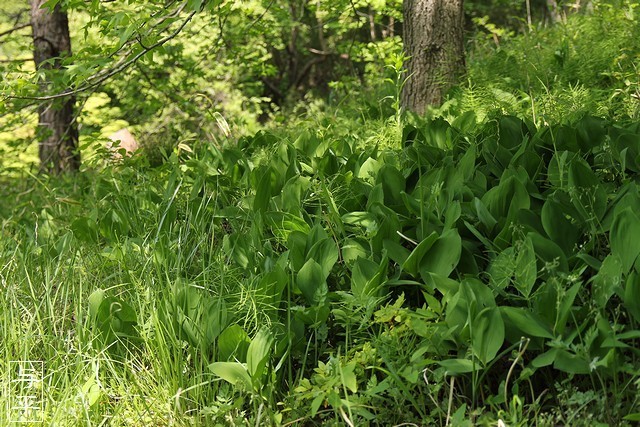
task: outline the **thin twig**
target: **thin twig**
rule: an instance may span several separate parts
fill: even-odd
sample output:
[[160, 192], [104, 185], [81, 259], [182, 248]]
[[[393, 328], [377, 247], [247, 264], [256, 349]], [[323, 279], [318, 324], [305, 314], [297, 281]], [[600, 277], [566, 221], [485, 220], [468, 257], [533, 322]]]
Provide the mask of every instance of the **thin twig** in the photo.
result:
[[137, 54], [132, 58], [116, 66], [102, 75], [99, 73], [87, 79], [87, 81], [96, 80], [76, 89], [65, 91], [57, 94], [39, 97], [21, 96], [8, 96], [7, 99], [22, 99], [40, 101], [44, 101], [56, 99], [75, 95], [79, 93], [84, 92], [98, 86], [108, 79], [125, 70], [139, 59], [150, 51], [160, 46], [174, 38], [183, 30], [186, 25], [193, 17], [197, 13], [193, 10], [176, 31], [155, 43]]
[[[505, 399], [505, 404], [508, 410], [508, 384], [512, 373], [517, 363], [523, 355], [527, 348], [531, 338], [527, 338], [525, 342], [524, 336], [520, 344], [520, 348], [518, 353], [511, 366], [507, 374], [505, 381], [504, 391]], [[524, 347], [522, 344], [524, 341]]]
[[455, 377], [451, 375], [450, 384], [449, 399], [448, 404], [446, 421], [445, 426], [449, 426], [450, 424], [451, 412], [452, 409], [453, 393], [455, 381]]

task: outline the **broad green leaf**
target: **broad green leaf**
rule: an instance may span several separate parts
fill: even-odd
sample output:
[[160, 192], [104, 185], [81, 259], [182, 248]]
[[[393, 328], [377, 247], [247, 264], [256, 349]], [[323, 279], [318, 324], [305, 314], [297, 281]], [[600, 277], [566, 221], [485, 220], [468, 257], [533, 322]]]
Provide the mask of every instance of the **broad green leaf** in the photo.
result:
[[486, 231], [490, 233], [495, 225], [498, 223], [497, 221], [491, 214], [481, 200], [476, 197], [474, 200], [474, 205], [478, 218], [483, 226], [484, 226]]
[[544, 367], [553, 364], [558, 354], [559, 350], [558, 348], [551, 348], [550, 350], [537, 356], [531, 363], [533, 367], [538, 368]]
[[628, 312], [632, 315], [636, 322], [640, 322], [640, 275], [635, 270], [627, 277], [624, 293], [624, 305]]
[[549, 238], [561, 247], [568, 256], [574, 253], [574, 247], [580, 235], [580, 231], [578, 227], [572, 223], [558, 203], [548, 199], [542, 207], [541, 216], [542, 225]]
[[321, 266], [323, 275], [325, 280], [329, 275], [334, 265], [338, 259], [339, 252], [338, 248], [333, 240], [328, 238], [326, 238], [316, 242], [310, 248], [306, 257], [315, 261]]
[[230, 360], [233, 356], [236, 360], [245, 361], [248, 347], [250, 343], [250, 340], [247, 334], [241, 326], [237, 324], [233, 324], [228, 327], [222, 332], [218, 338], [218, 350], [219, 360], [225, 361]]
[[588, 362], [582, 358], [565, 350], [560, 349], [557, 353], [554, 362], [554, 368], [567, 373], [574, 374], [589, 374], [591, 370]]
[[227, 308], [224, 299], [220, 298], [215, 298], [215, 300], [211, 302], [203, 319], [203, 326], [206, 343], [211, 344], [222, 332], [226, 328], [228, 324]]
[[369, 254], [368, 246], [365, 242], [358, 239], [353, 238], [349, 238], [345, 240], [345, 241], [341, 249], [342, 258], [347, 265], [351, 265], [354, 261], [360, 257], [363, 258], [367, 258]]
[[444, 367], [449, 375], [456, 375], [469, 373], [480, 369], [481, 365], [475, 364], [470, 360], [466, 359], [448, 359], [437, 362], [440, 366]]
[[346, 365], [341, 367], [341, 378], [342, 384], [348, 388], [352, 393], [356, 393], [358, 388], [357, 385], [357, 380], [356, 376], [354, 372], [356, 366], [355, 362], [351, 362]]
[[323, 271], [322, 266], [312, 259], [309, 259], [300, 270], [297, 276], [297, 284], [308, 304], [315, 305], [321, 301], [328, 290]]
[[247, 353], [247, 371], [252, 378], [257, 381], [262, 377], [266, 365], [273, 349], [274, 338], [268, 329], [262, 327], [258, 332], [249, 345]]
[[413, 275], [417, 274], [420, 268], [423, 257], [436, 241], [438, 237], [437, 233], [434, 232], [426, 238], [421, 241], [414, 249], [403, 264], [402, 267], [403, 270]]
[[81, 388], [81, 392], [83, 397], [87, 402], [89, 407], [92, 407], [102, 399], [103, 393], [100, 387], [96, 382], [94, 376], [91, 376], [83, 385]]
[[247, 371], [247, 369], [243, 364], [236, 362], [215, 362], [209, 365], [209, 368], [214, 374], [233, 385], [235, 385], [239, 382], [243, 384], [247, 389], [251, 389], [251, 379]]
[[382, 185], [385, 204], [390, 205], [401, 205], [403, 201], [401, 194], [405, 189], [405, 177], [395, 167], [385, 164], [379, 169], [376, 183]]
[[388, 257], [394, 262], [399, 265], [403, 265], [411, 253], [409, 250], [400, 244], [394, 241], [386, 238], [383, 242], [383, 247], [386, 251]]
[[592, 293], [599, 308], [604, 309], [611, 296], [622, 289], [622, 264], [617, 254], [609, 254], [602, 263], [597, 275], [593, 277]]
[[516, 288], [525, 298], [529, 297], [536, 280], [537, 274], [537, 269], [536, 256], [534, 250], [533, 244], [530, 238], [526, 238], [520, 245], [515, 265], [515, 279], [514, 284]]
[[88, 299], [89, 307], [89, 313], [92, 319], [96, 319], [98, 315], [102, 302], [105, 296], [105, 291], [101, 289], [98, 289], [91, 294]]
[[607, 197], [604, 188], [597, 177], [586, 162], [580, 158], [575, 158], [569, 167], [568, 183], [573, 203], [576, 209], [582, 216], [584, 220], [595, 226], [603, 217], [606, 210]]
[[434, 242], [428, 249], [419, 264], [420, 272], [423, 277], [430, 273], [434, 273], [447, 278], [459, 263], [462, 249], [462, 242], [457, 229], [452, 229], [447, 231]]
[[614, 218], [610, 232], [611, 252], [619, 257], [622, 263], [622, 270], [625, 274], [629, 272], [640, 252], [640, 218], [628, 207], [618, 213]]
[[487, 271], [490, 279], [490, 283], [495, 287], [499, 289], [504, 289], [511, 284], [516, 270], [516, 255], [513, 247], [508, 247], [508, 248], [499, 253], [492, 261]]
[[553, 339], [553, 335], [549, 327], [540, 319], [535, 316], [529, 311], [523, 308], [511, 307], [500, 307], [500, 311], [502, 312], [504, 322], [518, 329], [522, 335], [528, 336]]
[[485, 366], [494, 359], [502, 346], [504, 342], [505, 334], [504, 323], [499, 308], [495, 307], [490, 307], [481, 311], [472, 322], [471, 327], [471, 345], [475, 355]]

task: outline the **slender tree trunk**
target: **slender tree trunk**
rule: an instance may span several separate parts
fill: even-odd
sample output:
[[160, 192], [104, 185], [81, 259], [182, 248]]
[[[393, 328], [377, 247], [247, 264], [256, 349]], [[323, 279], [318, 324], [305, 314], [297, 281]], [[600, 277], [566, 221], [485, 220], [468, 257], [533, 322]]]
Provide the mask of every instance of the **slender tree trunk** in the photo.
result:
[[[75, 97], [67, 97], [55, 100], [45, 101], [39, 107], [39, 122], [37, 134], [39, 142], [39, 155], [41, 163], [41, 170], [46, 173], [57, 174], [61, 172], [77, 170], [80, 165], [80, 155], [77, 150], [78, 133], [74, 117]], [[71, 47], [67, 14], [61, 10], [59, 3], [53, 10], [42, 7], [46, 0], [30, 0], [31, 10], [31, 23], [33, 32], [34, 50], [34, 61], [38, 70], [46, 70], [59, 69], [61, 65], [61, 58], [71, 55]], [[44, 93], [47, 93], [51, 82], [45, 80], [41, 84]]]
[[464, 68], [464, 56], [463, 31], [464, 27], [463, 0], [404, 0], [404, 40], [405, 52], [409, 57], [407, 63], [408, 79], [403, 89], [402, 96], [402, 108], [421, 114], [425, 112], [428, 105], [439, 105], [443, 100], [444, 95], [449, 88], [456, 83]]

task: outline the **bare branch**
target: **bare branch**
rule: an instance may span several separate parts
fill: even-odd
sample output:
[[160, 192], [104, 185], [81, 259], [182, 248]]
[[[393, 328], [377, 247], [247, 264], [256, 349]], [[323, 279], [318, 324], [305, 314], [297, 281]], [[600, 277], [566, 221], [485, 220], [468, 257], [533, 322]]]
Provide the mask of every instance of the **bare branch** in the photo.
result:
[[44, 101], [62, 98], [74, 95], [91, 89], [101, 84], [110, 78], [123, 71], [133, 64], [139, 59], [150, 51], [164, 44], [177, 36], [191, 20], [197, 11], [192, 11], [187, 17], [181, 25], [172, 33], [146, 48], [128, 60], [124, 60], [117, 64], [111, 69], [104, 72], [100, 72], [88, 78], [87, 83], [79, 88], [67, 90], [57, 94], [37, 97], [27, 96], [8, 96], [7, 99], [22, 99], [40, 101]]
[[27, 27], [30, 27], [31, 24], [29, 23], [25, 23], [16, 26], [8, 30], [1, 32], [0, 33], [0, 37], [2, 37], [10, 34], [16, 31], [18, 31]]

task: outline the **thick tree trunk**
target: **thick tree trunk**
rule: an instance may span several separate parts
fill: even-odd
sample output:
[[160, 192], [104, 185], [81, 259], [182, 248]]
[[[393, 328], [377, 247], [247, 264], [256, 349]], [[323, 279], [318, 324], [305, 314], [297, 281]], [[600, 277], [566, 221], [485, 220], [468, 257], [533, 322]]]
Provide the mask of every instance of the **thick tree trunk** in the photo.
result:
[[451, 86], [456, 83], [460, 75], [464, 70], [464, 58], [463, 27], [464, 23], [463, 0], [404, 0], [404, 38], [405, 53], [410, 57], [407, 62], [408, 79], [402, 91], [402, 108], [421, 114], [425, 112], [428, 105], [440, 105], [444, 95]]
[[[77, 170], [80, 165], [80, 155], [77, 149], [78, 133], [74, 117], [75, 97], [67, 97], [61, 99], [46, 101], [39, 106], [39, 123], [38, 127], [39, 153], [42, 171], [53, 174], [57, 174], [63, 171], [70, 171]], [[34, 50], [34, 61], [38, 70], [47, 70], [60, 68], [61, 63], [60, 59], [50, 60], [71, 55], [71, 47], [67, 14], [60, 9], [59, 3], [53, 10], [42, 7], [46, 0], [30, 0], [31, 8], [31, 23], [33, 32]], [[49, 81], [42, 81], [43, 93], [48, 93]]]

